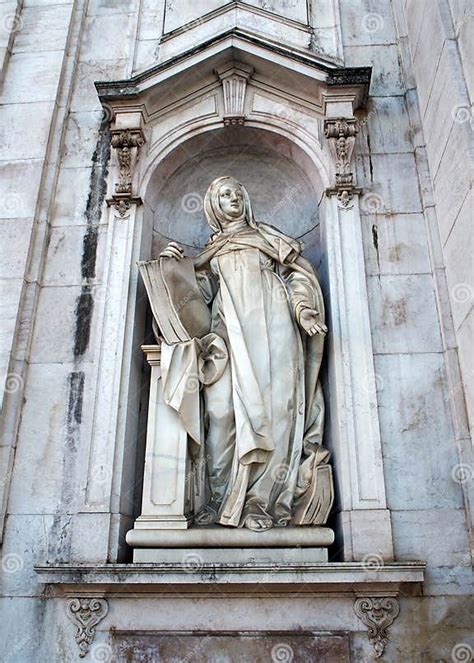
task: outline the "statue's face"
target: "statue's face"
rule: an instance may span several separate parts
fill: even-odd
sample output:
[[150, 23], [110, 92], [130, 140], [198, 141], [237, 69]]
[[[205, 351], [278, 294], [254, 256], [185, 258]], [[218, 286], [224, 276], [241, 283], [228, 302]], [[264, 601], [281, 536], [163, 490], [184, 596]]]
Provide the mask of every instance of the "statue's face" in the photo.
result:
[[219, 190], [219, 204], [222, 211], [225, 215], [235, 218], [241, 217], [244, 211], [244, 203], [243, 194], [240, 186], [236, 184], [223, 184]]

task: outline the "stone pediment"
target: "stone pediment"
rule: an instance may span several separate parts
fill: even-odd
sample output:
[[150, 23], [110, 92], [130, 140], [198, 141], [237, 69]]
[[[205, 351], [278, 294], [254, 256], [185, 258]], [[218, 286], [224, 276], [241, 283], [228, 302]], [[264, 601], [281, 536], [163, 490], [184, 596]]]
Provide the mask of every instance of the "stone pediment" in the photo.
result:
[[276, 93], [282, 93], [287, 97], [293, 97], [303, 103], [309, 103], [314, 111], [324, 114], [327, 100], [347, 101], [352, 111], [364, 105], [370, 83], [371, 67], [342, 68], [333, 61], [310, 52], [281, 44], [239, 28], [233, 28], [125, 80], [96, 82], [96, 88], [102, 103], [116, 110], [140, 110], [145, 120], [155, 113], [160, 113], [178, 101], [219, 84], [219, 71], [234, 61], [240, 63], [242, 69], [252, 73], [252, 83], [258, 86], [268, 86]]
[[159, 48], [155, 53], [162, 62], [187, 50], [189, 44], [201, 44], [211, 37], [233, 29], [241, 29], [271, 39], [277, 44], [285, 44], [292, 48], [305, 49], [318, 53], [340, 65], [343, 63], [342, 44], [338, 28], [339, 0], [316, 0], [311, 5], [305, 0], [218, 0], [209, 0], [197, 2], [190, 0], [165, 0], [163, 15], [163, 33], [160, 38]]

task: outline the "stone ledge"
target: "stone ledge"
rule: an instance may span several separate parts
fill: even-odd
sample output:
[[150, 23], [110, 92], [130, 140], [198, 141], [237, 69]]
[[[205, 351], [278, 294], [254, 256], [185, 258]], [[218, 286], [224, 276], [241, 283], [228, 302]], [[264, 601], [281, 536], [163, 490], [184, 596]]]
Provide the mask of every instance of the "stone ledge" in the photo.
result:
[[149, 522], [145, 521], [141, 527], [139, 518], [135, 525], [135, 529], [129, 531], [126, 537], [127, 543], [134, 548], [179, 548], [208, 547], [242, 548], [249, 547], [261, 548], [288, 547], [326, 547], [334, 543], [334, 532], [330, 528], [321, 526], [305, 527], [277, 527], [261, 532], [256, 532], [243, 528], [207, 527], [196, 527], [184, 530], [172, 529], [152, 529]]
[[293, 588], [297, 593], [326, 594], [351, 594], [355, 596], [373, 595], [396, 596], [403, 589], [404, 594], [419, 595], [424, 578], [425, 562], [415, 562], [387, 563], [377, 568], [369, 568], [365, 562], [281, 563], [261, 563], [257, 562], [241, 563], [201, 564], [195, 567], [185, 562], [141, 564], [51, 565], [39, 565], [34, 567], [44, 584], [50, 585], [58, 594], [69, 593], [76, 595], [115, 595], [113, 596], [164, 594], [168, 593], [176, 595], [176, 585], [180, 586], [179, 595], [206, 592], [206, 587], [217, 585], [231, 593], [240, 586], [245, 586], [245, 594], [254, 593], [259, 595], [259, 588], [265, 588], [265, 592], [287, 592]]

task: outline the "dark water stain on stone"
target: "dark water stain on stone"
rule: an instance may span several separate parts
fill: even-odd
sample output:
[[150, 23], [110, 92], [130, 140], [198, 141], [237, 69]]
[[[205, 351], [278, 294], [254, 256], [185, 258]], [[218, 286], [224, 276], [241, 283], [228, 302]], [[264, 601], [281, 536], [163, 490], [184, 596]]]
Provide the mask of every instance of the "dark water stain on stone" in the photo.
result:
[[83, 398], [85, 375], [83, 371], [69, 373], [68, 380], [68, 391], [69, 395], [67, 413], [67, 430], [68, 434], [73, 433], [82, 420], [82, 416]]
[[403, 297], [397, 300], [393, 300], [386, 297], [384, 300], [384, 312], [385, 324], [397, 326], [404, 325], [407, 321], [407, 310], [406, 301]]
[[86, 285], [81, 287], [81, 293], [76, 301], [76, 308], [75, 313], [76, 319], [74, 343], [73, 353], [76, 360], [80, 358], [86, 351], [88, 347], [90, 338], [91, 324], [94, 303], [90, 286]]
[[98, 242], [98, 224], [101, 216], [103, 203], [107, 192], [107, 184], [108, 164], [110, 157], [110, 132], [109, 123], [105, 117], [100, 127], [98, 139], [92, 158], [92, 164], [89, 194], [86, 206], [85, 214], [87, 221], [87, 229], [83, 239], [83, 247], [81, 259], [81, 277], [87, 283], [82, 286], [81, 293], [76, 302], [76, 317], [74, 337], [74, 359], [78, 360], [83, 356], [88, 347], [90, 339], [92, 316], [94, 305], [93, 295], [89, 283], [96, 275], [96, 265]]
[[376, 224], [373, 224], [372, 227], [372, 237], [373, 245], [375, 249], [377, 252], [378, 254], [378, 228]]
[[371, 151], [371, 143], [369, 133], [367, 127], [367, 138], [368, 156], [369, 160], [370, 180], [372, 184], [373, 182], [373, 167]]
[[[63, 507], [71, 504], [75, 496], [73, 479], [80, 432], [80, 426], [82, 422], [85, 375], [84, 371], [74, 371], [68, 374], [68, 397], [66, 419], [66, 447], [62, 459], [62, 474], [63, 480], [62, 484], [61, 501]], [[60, 533], [65, 536], [66, 530], [63, 528]]]
[[88, 226], [96, 224], [100, 221], [102, 206], [106, 195], [107, 189], [108, 161], [109, 162], [111, 149], [110, 144], [110, 129], [108, 119], [104, 119], [100, 127], [98, 139], [92, 158], [92, 164], [89, 194], [86, 206], [85, 214]]
[[390, 250], [388, 256], [388, 260], [391, 262], [398, 262], [401, 260], [403, 251], [405, 247], [406, 246], [402, 243], [398, 243], [393, 246]]
[[98, 238], [98, 226], [89, 225], [86, 233], [83, 238], [83, 248], [81, 262], [81, 272], [82, 278], [86, 280], [93, 279], [96, 274], [96, 262]]
[[53, 516], [53, 522], [49, 530], [48, 537], [48, 546], [47, 559], [48, 563], [57, 564], [64, 563], [69, 561], [71, 543], [70, 542], [70, 528], [72, 520], [72, 516], [58, 513]]

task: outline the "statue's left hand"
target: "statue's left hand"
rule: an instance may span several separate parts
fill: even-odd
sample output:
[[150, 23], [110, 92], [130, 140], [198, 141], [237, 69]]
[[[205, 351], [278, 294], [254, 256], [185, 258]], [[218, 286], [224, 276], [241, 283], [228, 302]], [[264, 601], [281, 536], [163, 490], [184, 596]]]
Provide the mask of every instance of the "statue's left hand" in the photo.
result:
[[301, 311], [299, 318], [299, 323], [305, 332], [310, 336], [317, 334], [324, 335], [327, 333], [328, 329], [323, 323], [319, 321], [319, 315], [317, 311], [313, 309], [308, 308]]

